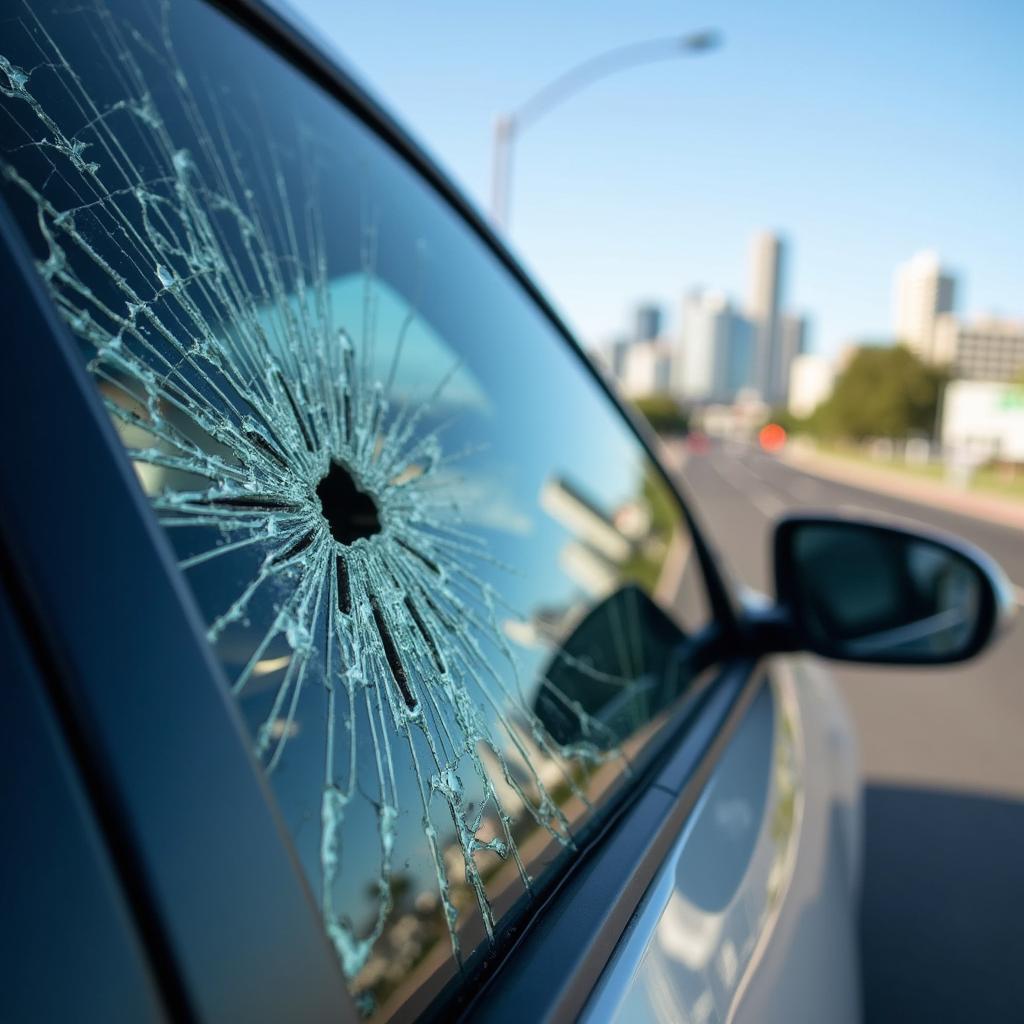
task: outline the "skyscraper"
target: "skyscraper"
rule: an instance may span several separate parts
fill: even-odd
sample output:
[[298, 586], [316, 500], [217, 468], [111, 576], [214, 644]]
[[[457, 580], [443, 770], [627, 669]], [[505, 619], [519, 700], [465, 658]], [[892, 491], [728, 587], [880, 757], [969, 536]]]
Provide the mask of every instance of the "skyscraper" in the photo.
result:
[[796, 359], [807, 351], [807, 318], [796, 314], [781, 314], [778, 323], [778, 340], [779, 356], [777, 362], [777, 376], [771, 382], [771, 400], [773, 404], [788, 405], [792, 367]]
[[620, 383], [624, 393], [631, 397], [642, 397], [651, 395], [669, 393], [671, 386], [671, 378], [672, 354], [667, 343], [659, 341], [639, 341], [631, 344], [626, 352]]
[[632, 342], [628, 337], [615, 337], [608, 345], [606, 358], [611, 375], [617, 380], [621, 379], [625, 371], [626, 360], [629, 348]]
[[695, 290], [685, 295], [682, 311], [681, 334], [672, 372], [672, 391], [680, 397], [695, 401], [733, 401], [737, 392], [750, 385], [753, 377], [754, 343], [754, 329], [750, 321], [739, 313], [723, 293]]
[[634, 341], [652, 341], [658, 338], [661, 332], [662, 316], [662, 309], [657, 305], [649, 302], [640, 304], [635, 309], [635, 330]]
[[930, 362], [939, 361], [935, 349], [935, 328], [937, 319], [941, 314], [953, 311], [955, 300], [955, 278], [942, 268], [938, 255], [933, 251], [921, 251], [896, 269], [894, 284], [894, 329], [897, 340], [905, 343], [924, 360]]
[[751, 286], [747, 311], [755, 324], [757, 333], [755, 385], [765, 400], [771, 404], [776, 404], [784, 400], [788, 382], [789, 365], [782, 348], [781, 313], [783, 298], [785, 251], [785, 244], [779, 236], [770, 232], [762, 232], [755, 236], [751, 249]]
[[724, 294], [694, 289], [684, 297], [682, 309], [679, 352], [673, 367], [672, 391], [686, 399], [700, 401], [712, 398], [715, 381], [715, 354], [725, 345], [726, 316], [729, 304]]

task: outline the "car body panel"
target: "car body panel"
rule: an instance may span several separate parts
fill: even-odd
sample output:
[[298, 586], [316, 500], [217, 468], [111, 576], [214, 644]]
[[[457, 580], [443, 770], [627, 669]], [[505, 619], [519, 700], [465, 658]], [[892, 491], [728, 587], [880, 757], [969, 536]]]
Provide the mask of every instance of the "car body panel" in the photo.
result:
[[853, 1022], [861, 1019], [855, 920], [860, 876], [861, 815], [856, 750], [849, 719], [827, 672], [807, 658], [776, 659], [769, 682], [753, 701], [668, 857], [637, 911], [587, 1009], [587, 1020], [735, 1022], [814, 1020]]

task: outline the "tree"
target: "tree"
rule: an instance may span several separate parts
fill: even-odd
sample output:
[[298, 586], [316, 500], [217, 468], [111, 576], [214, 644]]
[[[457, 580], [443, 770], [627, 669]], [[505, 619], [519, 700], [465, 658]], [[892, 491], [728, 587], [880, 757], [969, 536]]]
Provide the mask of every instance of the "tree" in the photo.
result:
[[667, 395], [652, 395], [636, 399], [634, 403], [639, 412], [645, 416], [654, 430], [661, 434], [680, 434], [688, 431], [689, 419], [687, 412], [671, 397]]
[[944, 369], [928, 365], [902, 344], [892, 347], [860, 348], [836, 382], [832, 395], [811, 417], [812, 430], [825, 436], [844, 437], [859, 441], [873, 437], [904, 439], [915, 433], [932, 434], [947, 374]]

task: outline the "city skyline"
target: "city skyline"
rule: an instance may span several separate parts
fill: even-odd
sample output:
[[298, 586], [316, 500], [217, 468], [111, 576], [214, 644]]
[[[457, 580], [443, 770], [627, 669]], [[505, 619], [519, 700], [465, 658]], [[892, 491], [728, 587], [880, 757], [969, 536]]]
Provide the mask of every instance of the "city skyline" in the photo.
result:
[[786, 285], [787, 266], [791, 258], [789, 244], [780, 234], [762, 230], [753, 236], [749, 249], [749, 288], [745, 301], [735, 300], [723, 291], [691, 287], [682, 298], [680, 318], [671, 329], [662, 329], [665, 321], [663, 306], [649, 299], [634, 306], [632, 333], [614, 335], [606, 344], [594, 347], [594, 354], [620, 383], [625, 394], [636, 397], [663, 393], [685, 403], [730, 403], [743, 394], [758, 394], [771, 406], [785, 406], [788, 400], [792, 364], [807, 348], [807, 317], [788, 309]]
[[726, 44], [705, 58], [645, 67], [597, 84], [537, 125], [518, 148], [511, 242], [584, 342], [597, 344], [626, 320], [637, 297], [664, 296], [671, 330], [681, 282], [746, 294], [743, 255], [750, 235], [763, 225], [781, 229], [799, 245], [800, 263], [790, 282], [790, 304], [814, 314], [814, 350], [834, 353], [847, 339], [889, 335], [892, 267], [920, 249], [941, 251], [959, 278], [962, 313], [1024, 316], [1024, 211], [1016, 171], [1024, 162], [1024, 136], [1017, 129], [1024, 71], [1015, 49], [1024, 27], [1024, 6], [940, 7], [912, 0], [895, 6], [872, 0], [855, 8], [822, 10], [808, 1], [785, 6], [698, 2], [682, 10], [665, 0], [582, 18], [576, 6], [523, 3], [514, 19], [485, 19], [465, 0], [454, 0], [445, 12], [399, 3], [414, 48], [395, 45], [395, 5], [345, 7], [309, 0], [301, 6], [478, 204], [486, 210], [494, 119], [577, 60], [621, 43], [711, 25], [721, 29]]
[[753, 235], [748, 248], [748, 289], [744, 302], [720, 289], [690, 288], [683, 293], [678, 320], [666, 328], [665, 306], [649, 298], [635, 305], [631, 332], [620, 332], [593, 351], [630, 398], [664, 395], [683, 405], [698, 406], [759, 402], [804, 418], [830, 394], [834, 382], [858, 348], [903, 345], [924, 362], [947, 368], [951, 380], [1012, 384], [1024, 375], [1024, 320], [993, 317], [963, 317], [958, 310], [959, 281], [935, 251], [919, 251], [899, 263], [892, 271], [891, 332], [887, 338], [853, 338], [835, 353], [817, 353], [807, 345], [809, 317], [788, 308], [786, 281], [793, 259], [793, 245], [779, 233], [762, 230]]
[[[808, 343], [816, 310], [793, 310], [785, 297], [786, 266], [792, 258], [792, 244], [786, 234], [762, 228], [754, 233], [748, 246], [748, 285], [744, 299], [719, 286], [691, 283], [681, 285], [674, 297], [661, 300], [650, 297], [635, 301], [623, 321], [610, 327], [604, 338], [590, 348], [606, 353], [629, 341], [646, 341], [684, 333], [687, 305], [695, 296], [711, 300], [755, 321], [775, 320], [775, 333], [768, 337], [762, 329], [758, 338], [776, 353], [758, 353], [758, 359], [792, 361], [797, 355], [811, 353], [837, 357], [850, 345], [904, 344], [927, 362], [950, 363], [954, 356], [953, 333], [966, 326], [997, 333], [1024, 328], [1024, 316], [964, 311], [961, 306], [962, 279], [935, 250], [918, 250], [889, 269], [890, 295], [887, 329], [846, 338], [831, 352], [822, 353], [817, 345]], [[761, 389], [776, 376], [767, 365], [758, 367], [752, 383]], [[681, 296], [682, 317], [671, 316]], [[633, 322], [632, 331], [623, 326], [628, 320]]]

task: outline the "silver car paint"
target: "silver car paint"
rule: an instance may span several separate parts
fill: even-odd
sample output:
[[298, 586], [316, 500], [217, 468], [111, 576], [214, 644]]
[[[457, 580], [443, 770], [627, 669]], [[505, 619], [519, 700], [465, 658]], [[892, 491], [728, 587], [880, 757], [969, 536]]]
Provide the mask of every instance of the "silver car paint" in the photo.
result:
[[856, 919], [861, 863], [861, 805], [855, 738], [849, 719], [828, 674], [810, 658], [777, 659], [770, 672], [770, 680], [754, 701], [726, 749], [686, 827], [643, 900], [587, 1008], [585, 1020], [650, 1022], [853, 1022], [861, 1019]]

